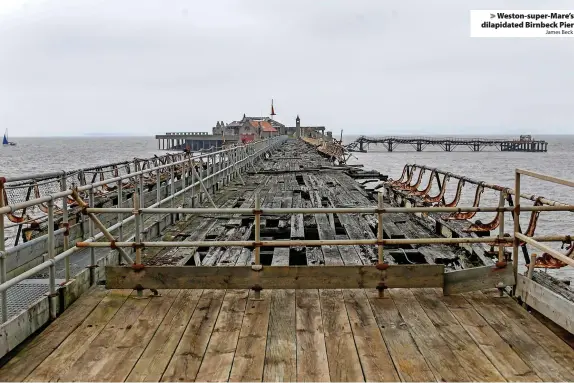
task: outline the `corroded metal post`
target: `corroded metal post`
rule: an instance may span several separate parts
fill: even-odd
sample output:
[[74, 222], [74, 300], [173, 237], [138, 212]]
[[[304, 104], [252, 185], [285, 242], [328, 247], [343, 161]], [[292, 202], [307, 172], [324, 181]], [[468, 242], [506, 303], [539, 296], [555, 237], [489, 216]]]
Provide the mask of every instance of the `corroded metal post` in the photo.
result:
[[515, 186], [514, 190], [515, 194], [514, 209], [513, 223], [514, 229], [513, 256], [513, 270], [514, 274], [515, 284], [513, 288], [513, 295], [517, 294], [516, 293], [516, 286], [518, 275], [518, 262], [519, 244], [519, 240], [516, 234], [520, 232], [520, 222], [519, 218], [520, 212], [520, 201], [521, 195], [520, 186], [520, 174], [516, 169], [515, 174]]
[[[260, 247], [260, 237], [261, 215], [261, 209], [260, 196], [257, 192], [255, 199], [255, 211], [254, 209], [255, 217], [255, 232], [254, 236], [255, 242], [254, 254], [255, 262], [255, 271], [258, 272], [261, 270]], [[260, 299], [260, 289], [258, 285], [254, 289], [254, 299]]]
[[[6, 257], [5, 250], [5, 235], [4, 220], [5, 214], [0, 212], [0, 284], [5, 283], [7, 279], [7, 275], [5, 257]], [[7, 299], [7, 291], [3, 291], [0, 295], [1, 304], [2, 312], [1, 323], [6, 322], [8, 318]], [[5, 179], [0, 177], [0, 208], [5, 207], [4, 196], [4, 185]]]
[[[382, 211], [384, 207], [383, 200], [383, 193], [379, 191], [378, 194], [378, 210], [377, 214], [378, 224], [377, 236], [378, 246], [378, 261], [377, 268], [381, 270], [385, 275], [386, 279], [386, 272], [385, 270], [389, 266], [384, 263], [383, 230], [383, 215]], [[377, 289], [379, 298], [384, 298], [384, 291], [386, 288], [385, 284], [382, 280]]]
[[[63, 236], [63, 251], [67, 251], [69, 248], [69, 227], [68, 204], [68, 196], [62, 196], [62, 208], [63, 212], [62, 225], [65, 229]], [[70, 258], [66, 256], [65, 261], [65, 281], [67, 282], [71, 279], [70, 270]], [[61, 191], [66, 191], [67, 187], [67, 173], [64, 171], [60, 181], [60, 187]]]
[[191, 186], [192, 184], [191, 191], [191, 206], [192, 208], [195, 207], [195, 188], [195, 165], [192, 157], [191, 161], [190, 159], [191, 181]]
[[[95, 268], [97, 267], [95, 253], [94, 248], [90, 248], [90, 267], [89, 265], [90, 272], [90, 285], [96, 284]], [[92, 187], [89, 191], [89, 206], [95, 207], [94, 189]], [[93, 220], [89, 220], [88, 225], [89, 223], [89, 235], [92, 239], [95, 235], [94, 230], [94, 224]]]
[[[499, 214], [499, 232], [498, 236], [501, 241], [504, 237], [504, 211], [501, 210], [498, 214]], [[506, 262], [505, 261], [504, 247], [502, 242], [500, 242], [498, 248], [498, 258], [499, 266]], [[504, 209], [505, 203], [505, 192], [501, 190], [499, 200], [499, 207]]]
[[[173, 196], [175, 193], [175, 181], [176, 183], [175, 176], [175, 166], [172, 164], [170, 167], [170, 196], [172, 197], [170, 200], [170, 207], [173, 208], [174, 206], [174, 200]], [[170, 218], [170, 223], [173, 225], [175, 221], [175, 215], [171, 213]]]
[[[117, 207], [122, 209], [123, 205], [123, 180], [119, 180], [121, 181], [118, 181], [118, 200]], [[118, 213], [118, 223], [120, 223], [120, 225], [118, 231], [118, 239], [121, 243], [124, 239], [123, 234], [123, 215], [122, 213]], [[122, 256], [121, 257], [121, 252], [118, 252], [118, 264], [121, 264]]]
[[52, 198], [48, 202], [48, 236], [47, 240], [48, 252], [48, 257], [52, 262], [49, 267], [49, 311], [51, 319], [55, 319], [57, 315], [57, 302], [56, 298], [58, 294], [56, 288], [56, 275], [55, 264], [54, 257], [55, 259], [54, 228], [54, 202]]

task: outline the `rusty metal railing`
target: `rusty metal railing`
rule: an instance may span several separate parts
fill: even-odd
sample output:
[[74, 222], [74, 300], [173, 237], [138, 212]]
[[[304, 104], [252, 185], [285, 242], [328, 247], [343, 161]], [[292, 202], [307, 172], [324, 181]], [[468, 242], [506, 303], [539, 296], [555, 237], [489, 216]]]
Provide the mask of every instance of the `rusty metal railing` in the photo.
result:
[[[132, 198], [143, 206], [144, 176], [158, 175], [158, 172], [168, 170], [171, 178], [170, 194], [163, 200], [157, 192], [157, 200], [151, 207], [160, 207], [164, 204], [173, 202], [176, 197], [191, 193], [191, 199], [195, 189], [200, 188], [215, 207], [210, 195], [210, 189], [219, 181], [237, 177], [241, 179], [241, 170], [254, 165], [254, 161], [261, 159], [264, 154], [283, 142], [287, 137], [277, 137], [230, 148], [196, 157], [145, 168], [129, 174], [99, 181], [66, 190], [66, 181], [62, 180], [63, 190], [50, 195], [15, 204], [6, 204], [3, 191], [7, 183], [19, 181], [30, 178], [26, 176], [0, 178], [0, 297], [2, 312], [0, 324], [7, 321], [7, 290], [19, 283], [47, 269], [49, 270], [49, 295], [51, 299], [56, 297], [55, 268], [56, 262], [65, 261], [66, 281], [70, 280], [70, 270], [69, 257], [82, 247], [77, 246], [69, 247], [68, 199], [74, 196], [74, 201], [81, 205], [86, 203], [79, 193], [86, 192], [90, 193], [89, 204], [94, 205], [94, 189], [113, 182], [118, 182], [118, 207], [122, 204], [122, 189], [123, 181], [135, 178], [139, 181], [137, 187], [141, 191]], [[48, 259], [11, 279], [7, 278], [6, 260], [20, 249], [32, 246], [29, 242], [6, 249], [5, 242], [5, 216], [9, 213], [46, 203], [48, 219], [47, 234], [33, 240], [33, 244], [43, 241], [47, 241]], [[125, 218], [120, 208], [112, 213], [118, 213], [119, 221], [110, 227], [105, 227], [94, 215], [90, 215], [90, 236], [83, 243], [95, 242], [102, 238], [123, 240], [122, 227], [133, 220], [140, 223], [133, 214]], [[175, 167], [189, 170], [192, 181], [187, 186], [184, 179], [182, 189], [176, 192], [173, 186], [175, 181]], [[55, 209], [54, 202], [62, 198], [63, 214], [62, 228], [57, 230], [54, 226]], [[197, 172], [189, 161], [206, 159], [208, 165], [205, 174]], [[62, 253], [56, 254], [54, 240], [56, 233], [64, 234], [64, 248]], [[91, 279], [95, 284], [93, 275], [96, 262], [93, 249], [91, 249]], [[53, 319], [56, 315], [56, 304], [50, 304], [50, 315]], [[134, 262], [123, 250], [119, 250], [123, 259], [129, 262]], [[135, 233], [139, 235], [144, 226], [139, 224]], [[119, 237], [113, 237], [111, 233], [119, 229]], [[100, 228], [100, 233], [95, 234], [95, 227]], [[158, 184], [162, 181], [159, 176], [155, 178]], [[43, 175], [34, 175], [37, 179], [42, 179]], [[57, 173], [64, 177], [66, 173]]]

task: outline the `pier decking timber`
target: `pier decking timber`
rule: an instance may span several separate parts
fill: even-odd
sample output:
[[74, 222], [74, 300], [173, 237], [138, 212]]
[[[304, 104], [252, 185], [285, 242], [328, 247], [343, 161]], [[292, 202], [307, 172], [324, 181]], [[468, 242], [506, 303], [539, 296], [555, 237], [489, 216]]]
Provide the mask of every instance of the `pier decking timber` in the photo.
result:
[[0, 369], [0, 381], [321, 381], [572, 381], [574, 377], [574, 350], [565, 343], [508, 297], [499, 298], [497, 290], [445, 297], [434, 289], [390, 289], [390, 297], [379, 299], [373, 290], [265, 290], [257, 301], [249, 290], [160, 290], [161, 296], [137, 300], [132, 290], [105, 290], [100, 286], [92, 289]]
[[[573, 357], [572, 350], [509, 298], [493, 297], [498, 291], [443, 297], [440, 290], [426, 289], [417, 290], [391, 289], [386, 299], [377, 299], [375, 290], [262, 290], [262, 301], [256, 301], [248, 290], [161, 290], [162, 297], [135, 300], [132, 290], [104, 290], [96, 286], [82, 297], [0, 369], [0, 381], [23, 380], [150, 380], [154, 381], [225, 380], [387, 381], [428, 380], [462, 381], [467, 380], [572, 380], [574, 372], [568, 362]], [[334, 168], [311, 147], [299, 141], [288, 141], [267, 160], [243, 177], [245, 185], [238, 179], [214, 195], [215, 205], [225, 207], [254, 207], [256, 194], [260, 195], [262, 205], [271, 207], [374, 206], [375, 200], [341, 168]], [[375, 238], [377, 221], [372, 215], [352, 214], [301, 215], [265, 217], [260, 237], [298, 239]], [[262, 248], [261, 257], [264, 265], [370, 265], [376, 263], [376, 246], [351, 246], [280, 249]], [[253, 235], [253, 216], [190, 216], [163, 231], [162, 237], [167, 240], [226, 240], [251, 239]], [[221, 266], [250, 265], [253, 260], [252, 248], [177, 248], [147, 248], [144, 253], [145, 265], [212, 265]], [[443, 263], [451, 270], [481, 264], [480, 259], [469, 256], [458, 246], [439, 245], [404, 246], [404, 250], [385, 245], [385, 259], [390, 263]], [[434, 232], [405, 214], [387, 214], [384, 221], [384, 237], [434, 237]]]

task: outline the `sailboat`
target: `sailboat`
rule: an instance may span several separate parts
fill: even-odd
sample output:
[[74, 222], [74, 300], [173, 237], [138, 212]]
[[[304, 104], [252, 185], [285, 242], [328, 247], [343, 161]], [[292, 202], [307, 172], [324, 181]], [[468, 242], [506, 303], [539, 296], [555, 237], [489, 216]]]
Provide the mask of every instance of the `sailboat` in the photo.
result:
[[3, 146], [16, 146], [16, 143], [14, 142], [10, 142], [8, 139], [8, 130], [6, 129], [3, 139], [3, 143], [2, 141]]

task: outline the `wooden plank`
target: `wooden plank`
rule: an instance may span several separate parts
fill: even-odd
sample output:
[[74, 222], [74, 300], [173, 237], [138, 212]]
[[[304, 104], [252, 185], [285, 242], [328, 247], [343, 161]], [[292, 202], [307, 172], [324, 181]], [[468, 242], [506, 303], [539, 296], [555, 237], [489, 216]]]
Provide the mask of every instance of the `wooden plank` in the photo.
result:
[[158, 382], [162, 376], [172, 357], [194, 312], [198, 302], [202, 294], [202, 290], [182, 290], [179, 294], [146, 348], [126, 380], [130, 382]]
[[175, 382], [176, 381], [195, 381], [212, 332], [222, 304], [225, 291], [205, 290], [202, 295], [179, 343], [165, 371], [162, 376], [161, 381]]
[[516, 293], [526, 304], [542, 314], [574, 335], [574, 316], [571, 314], [574, 313], [574, 303], [522, 275], [518, 275], [518, 280]]
[[271, 295], [272, 291], [261, 291], [261, 300], [253, 300], [253, 292], [247, 303], [247, 307], [241, 328], [229, 380], [232, 381], [246, 381], [248, 382], [261, 381], [263, 377], [264, 365], [269, 321], [271, 305]]
[[248, 290], [228, 290], [225, 295], [221, 309], [213, 330], [211, 337], [196, 378], [197, 381], [224, 381], [228, 380], [237, 346], [248, 297]]
[[444, 341], [452, 351], [472, 381], [504, 381], [503, 377], [494, 366], [466, 331], [448, 309], [440, 300], [440, 297], [434, 289], [419, 289], [412, 292], [428, 317]]
[[492, 266], [485, 266], [447, 272], [444, 275], [444, 280], [443, 295], [449, 295], [471, 291], [488, 289], [497, 287], [514, 286], [514, 276], [512, 267], [508, 266], [500, 269]]
[[438, 331], [410, 291], [403, 289], [393, 289], [389, 292], [401, 316], [407, 325], [411, 334], [421, 353], [425, 358], [437, 379], [444, 381], [456, 381], [458, 382], [471, 380], [459, 361], [455, 356], [452, 351], [444, 341]]
[[[293, 214], [291, 217], [291, 230], [290, 239], [304, 239], [304, 225], [303, 214]], [[302, 205], [302, 199], [300, 191], [299, 193], [294, 193], [293, 198], [293, 208], [300, 208]]]
[[145, 288], [166, 289], [179, 289], [183, 288], [202, 289], [206, 288], [221, 289], [249, 289], [255, 284], [259, 284], [265, 289], [294, 289], [333, 288], [337, 289], [346, 288], [376, 288], [380, 282], [384, 281], [389, 288], [404, 287], [442, 287], [444, 265], [392, 265], [386, 270], [382, 271], [373, 266], [323, 266], [319, 267], [297, 266], [265, 266], [259, 271], [255, 271], [249, 266], [220, 267], [151, 266], [137, 272], [130, 267], [106, 266], [106, 282], [107, 288], [128, 288], [140, 285]]
[[379, 299], [376, 292], [367, 291], [367, 295], [388, 350], [401, 381], [419, 382], [428, 381], [437, 381], [427, 362], [419, 350], [410, 333], [407, 326], [396, 307], [394, 301], [389, 298]]
[[329, 371], [321, 313], [321, 309], [319, 297], [317, 290], [300, 290], [296, 292], [296, 319], [297, 351], [297, 381], [330, 381], [329, 376]]
[[110, 292], [102, 299], [98, 305], [74, 332], [73, 332], [25, 379], [28, 381], [58, 380], [65, 376], [68, 371], [72, 366], [76, 362], [89, 350], [91, 344], [99, 335], [122, 306], [132, 292], [131, 290], [124, 290]]
[[480, 314], [520, 356], [522, 359], [532, 367], [538, 376], [544, 380], [559, 381], [574, 381], [574, 376], [567, 369], [556, 362], [547, 351], [543, 348], [522, 328], [517, 325], [506, 316], [492, 301], [493, 298], [486, 296], [480, 292], [466, 293], [467, 299]]
[[[574, 349], [562, 340], [545, 325], [539, 321], [527, 311], [517, 304], [515, 300], [508, 296], [500, 297], [497, 296], [491, 300], [499, 309], [519, 327], [524, 328], [527, 333], [539, 344], [561, 365], [567, 369], [572, 374], [574, 374], [574, 364], [571, 363], [574, 361]], [[484, 293], [488, 296], [492, 296], [492, 293]], [[569, 312], [574, 314], [574, 308]], [[523, 276], [519, 275], [519, 279]]]
[[296, 362], [297, 351], [296, 344], [295, 290], [275, 290], [271, 292], [271, 302], [268, 334], [265, 355], [264, 370], [263, 381], [280, 381], [291, 382], [296, 380], [297, 367]]
[[341, 290], [319, 290], [322, 319], [324, 329], [325, 343], [329, 370], [330, 380], [334, 382], [349, 382], [364, 381], [364, 377], [362, 371], [346, 309], [343, 294]]
[[345, 306], [351, 326], [353, 336], [360, 362], [361, 367], [366, 381], [389, 382], [394, 382], [400, 380], [388, 350], [387, 349], [378, 325], [364, 290], [343, 290]]
[[132, 326], [127, 328], [124, 332], [120, 333], [113, 346], [106, 349], [106, 362], [98, 365], [99, 371], [95, 376], [96, 381], [124, 381], [128, 376], [140, 358], [157, 330], [179, 294], [182, 290], [168, 290], [164, 291], [160, 291], [161, 296], [152, 298], [148, 304]]
[[99, 287], [97, 287], [85, 293], [65, 311], [57, 320], [53, 322], [19, 352], [12, 357], [0, 370], [0, 381], [22, 381], [28, 376], [56, 350], [67, 338], [71, 334], [85, 321], [100, 304], [102, 300], [106, 297], [109, 291]]
[[271, 265], [274, 266], [288, 266], [289, 264], [290, 250], [289, 248], [284, 248], [276, 247], [278, 248], [274, 248], [272, 261]]
[[534, 372], [520, 357], [500, 336], [471, 305], [462, 295], [453, 295], [451, 296], [444, 296], [439, 299], [449, 310], [478, 346], [507, 381], [540, 381], [540, 379]]
[[[81, 343], [85, 350], [78, 358], [74, 356], [75, 362], [68, 363], [69, 368], [65, 373], [61, 373], [59, 379], [63, 381], [100, 381], [97, 377], [101, 370], [106, 364], [111, 363], [112, 356], [107, 353], [108, 349], [112, 348], [117, 341], [129, 329], [134, 325], [142, 312], [150, 302], [149, 298], [141, 299], [137, 299], [134, 292], [123, 304], [111, 319], [90, 343], [83, 339], [77, 339], [74, 344]], [[58, 368], [63, 367], [59, 364]]]

